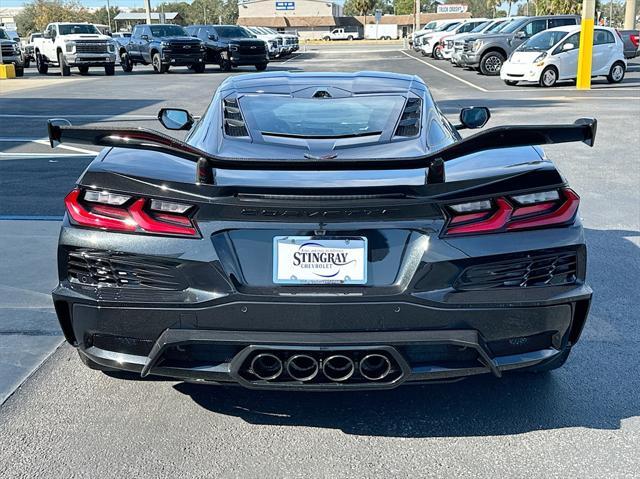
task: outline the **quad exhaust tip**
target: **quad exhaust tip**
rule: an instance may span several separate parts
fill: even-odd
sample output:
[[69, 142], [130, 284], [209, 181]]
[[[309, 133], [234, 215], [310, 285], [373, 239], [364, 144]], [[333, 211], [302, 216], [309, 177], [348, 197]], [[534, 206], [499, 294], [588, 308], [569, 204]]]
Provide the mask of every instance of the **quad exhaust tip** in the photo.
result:
[[283, 371], [283, 363], [276, 355], [269, 353], [262, 353], [255, 356], [251, 362], [250, 367], [250, 371], [257, 377], [262, 380], [272, 380], [278, 378]]
[[330, 380], [336, 382], [341, 382], [346, 381], [351, 378], [355, 371], [355, 362], [350, 358], [343, 355], [333, 355], [324, 360], [322, 366], [323, 374]]
[[359, 362], [359, 370], [361, 375], [366, 379], [373, 381], [381, 380], [387, 377], [391, 371], [392, 367], [389, 359], [385, 355], [374, 353], [366, 356]]
[[286, 372], [295, 380], [304, 382], [309, 381], [315, 378], [319, 371], [319, 364], [317, 360], [311, 356], [304, 354], [296, 354], [289, 358], [286, 363]]

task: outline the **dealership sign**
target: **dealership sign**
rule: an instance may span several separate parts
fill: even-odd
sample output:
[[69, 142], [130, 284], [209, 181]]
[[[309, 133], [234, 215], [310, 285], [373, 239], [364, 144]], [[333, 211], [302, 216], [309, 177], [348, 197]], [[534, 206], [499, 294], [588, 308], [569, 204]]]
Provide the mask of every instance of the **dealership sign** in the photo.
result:
[[442, 5], [437, 5], [437, 13], [465, 13], [469, 7], [467, 5], [459, 4], [446, 4]]
[[283, 10], [287, 11], [291, 10], [295, 10], [295, 2], [293, 1], [277, 1], [275, 2], [276, 10]]

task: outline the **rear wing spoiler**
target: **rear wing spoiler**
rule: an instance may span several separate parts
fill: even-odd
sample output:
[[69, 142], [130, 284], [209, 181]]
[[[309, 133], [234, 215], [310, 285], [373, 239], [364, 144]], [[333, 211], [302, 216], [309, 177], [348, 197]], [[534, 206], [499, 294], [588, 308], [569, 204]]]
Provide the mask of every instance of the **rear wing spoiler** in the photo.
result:
[[55, 120], [48, 120], [48, 135], [52, 148], [63, 142], [155, 151], [176, 156], [197, 163], [197, 183], [213, 184], [214, 169], [245, 170], [269, 170], [328, 171], [428, 169], [428, 183], [441, 183], [445, 180], [444, 163], [463, 156], [492, 149], [582, 141], [589, 146], [594, 146], [598, 120], [591, 118], [580, 118], [572, 124], [546, 125], [499, 126], [477, 133], [424, 156], [390, 159], [307, 158], [287, 160], [279, 159], [231, 158], [212, 155], [185, 142], [155, 131], [143, 128], [118, 128], [80, 127], [54, 124]]

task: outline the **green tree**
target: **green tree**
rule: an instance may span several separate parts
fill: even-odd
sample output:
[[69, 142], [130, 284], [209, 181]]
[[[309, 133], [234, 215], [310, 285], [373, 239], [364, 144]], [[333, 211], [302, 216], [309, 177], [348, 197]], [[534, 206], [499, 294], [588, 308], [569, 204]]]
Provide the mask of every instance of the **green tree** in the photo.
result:
[[375, 4], [375, 0], [346, 0], [344, 4], [344, 14], [348, 16], [355, 15], [369, 15], [373, 13], [374, 6]]
[[57, 0], [34, 0], [25, 4], [23, 9], [16, 17], [16, 22], [19, 34], [24, 37], [33, 32], [41, 32], [49, 23], [56, 22], [73, 22], [92, 21], [92, 15], [82, 4], [74, 0], [69, 1]]
[[113, 27], [114, 22], [113, 21], [114, 17], [120, 13], [120, 9], [117, 7], [110, 7], [108, 14], [107, 11], [107, 7], [103, 7], [95, 11], [94, 11], [91, 17], [91, 21], [92, 23], [108, 25], [109, 23], [109, 16], [110, 14], [111, 23], [110, 27]]

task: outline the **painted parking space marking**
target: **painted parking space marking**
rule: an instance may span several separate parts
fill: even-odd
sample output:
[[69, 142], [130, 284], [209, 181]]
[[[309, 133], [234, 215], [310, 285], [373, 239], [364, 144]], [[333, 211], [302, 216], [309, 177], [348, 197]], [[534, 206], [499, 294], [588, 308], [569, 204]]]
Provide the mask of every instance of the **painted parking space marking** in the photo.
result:
[[490, 91], [472, 83], [442, 69], [412, 55], [404, 51], [402, 51], [403, 54], [410, 58], [438, 71], [467, 85], [477, 90], [484, 92], [488, 92]]

